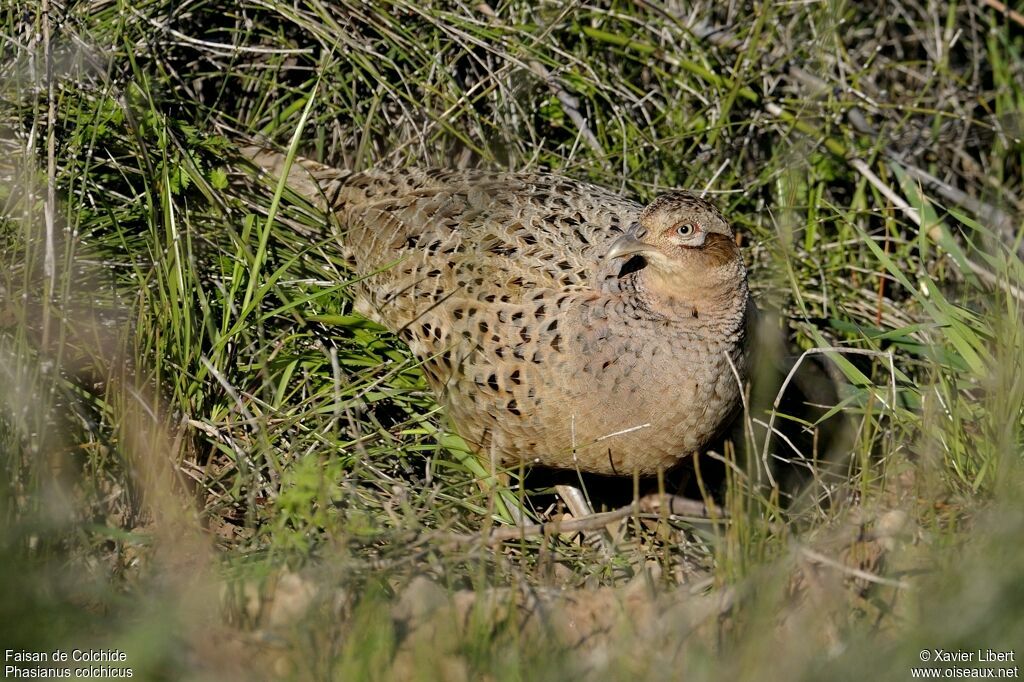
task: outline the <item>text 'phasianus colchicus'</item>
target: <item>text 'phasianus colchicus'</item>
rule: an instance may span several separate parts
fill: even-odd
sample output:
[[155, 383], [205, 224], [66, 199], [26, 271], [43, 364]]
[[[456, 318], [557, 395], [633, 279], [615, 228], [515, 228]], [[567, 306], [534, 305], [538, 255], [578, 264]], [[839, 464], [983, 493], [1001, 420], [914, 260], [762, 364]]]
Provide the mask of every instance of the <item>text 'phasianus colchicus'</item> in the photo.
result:
[[[416, 169], [351, 173], [298, 158], [288, 172], [288, 186], [336, 217], [337, 243], [359, 278], [353, 287], [356, 311], [398, 333], [419, 360], [434, 391], [462, 437], [484, 457], [508, 467], [521, 462], [607, 474], [652, 474], [705, 447], [726, 425], [739, 406], [746, 373], [746, 324], [750, 306], [745, 267], [728, 222], [712, 204], [685, 191], [664, 194], [645, 207], [597, 186], [550, 174]], [[280, 179], [286, 166], [283, 154], [248, 147], [243, 152], [267, 173]]]

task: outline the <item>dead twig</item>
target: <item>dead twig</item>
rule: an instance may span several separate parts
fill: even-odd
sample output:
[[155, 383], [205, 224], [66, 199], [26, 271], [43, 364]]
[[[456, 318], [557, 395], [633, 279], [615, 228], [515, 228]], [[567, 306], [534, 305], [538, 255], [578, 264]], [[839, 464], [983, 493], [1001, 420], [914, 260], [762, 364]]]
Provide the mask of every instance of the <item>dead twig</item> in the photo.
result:
[[658, 519], [666, 515], [704, 519], [727, 519], [729, 514], [715, 504], [668, 494], [651, 494], [637, 500], [632, 504], [612, 511], [596, 513], [570, 520], [558, 520], [545, 523], [511, 527], [501, 527], [483, 533], [448, 535], [447, 539], [460, 543], [474, 543], [497, 544], [507, 541], [554, 534], [569, 534], [603, 528], [609, 524], [633, 516], [641, 518]]
[[[911, 206], [899, 195], [879, 178], [862, 159], [848, 159], [848, 163], [885, 197], [889, 200], [921, 229], [923, 224], [919, 211]], [[1024, 304], [1024, 290], [1007, 281], [1003, 281], [995, 274], [969, 258], [963, 258], [964, 262], [972, 272], [992, 286], [999, 287], [1018, 301]], [[927, 236], [937, 243], [941, 229], [941, 222], [929, 227]]]
[[910, 585], [904, 581], [886, 578], [873, 573], [844, 564], [802, 545], [799, 549], [801, 554], [812, 562], [831, 567], [839, 571], [868, 582], [895, 587], [901, 589], [909, 589]]
[[1008, 8], [1006, 4], [997, 0], [982, 0], [982, 3], [1002, 14], [1008, 19], [1023, 27], [1024, 27], [1024, 14]]

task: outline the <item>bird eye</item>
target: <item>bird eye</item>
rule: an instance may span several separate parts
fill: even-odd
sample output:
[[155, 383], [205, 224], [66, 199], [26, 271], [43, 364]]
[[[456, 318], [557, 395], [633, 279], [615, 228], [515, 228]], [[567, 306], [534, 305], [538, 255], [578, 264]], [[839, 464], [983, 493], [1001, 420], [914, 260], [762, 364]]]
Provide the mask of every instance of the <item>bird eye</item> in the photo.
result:
[[676, 228], [676, 232], [679, 236], [684, 237], [688, 237], [692, 235], [696, 230], [695, 226], [690, 223], [685, 223], [680, 225]]

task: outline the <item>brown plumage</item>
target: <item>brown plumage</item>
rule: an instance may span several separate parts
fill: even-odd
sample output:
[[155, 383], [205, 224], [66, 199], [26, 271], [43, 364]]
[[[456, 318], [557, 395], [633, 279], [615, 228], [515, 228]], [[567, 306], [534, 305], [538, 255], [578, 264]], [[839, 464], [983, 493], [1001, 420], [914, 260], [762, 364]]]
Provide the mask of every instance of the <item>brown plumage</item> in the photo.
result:
[[[745, 267], [728, 223], [713, 205], [684, 191], [665, 194], [646, 207], [596, 186], [549, 174], [442, 170], [371, 171], [354, 174], [300, 159], [290, 169], [288, 185], [336, 217], [338, 245], [361, 279], [354, 287], [356, 310], [398, 333], [421, 361], [429, 382], [462, 436], [484, 456], [510, 466], [520, 461], [601, 473], [651, 474], [706, 446], [738, 407], [742, 390], [730, 364], [745, 379], [745, 322], [749, 306]], [[243, 151], [258, 166], [278, 178], [284, 170], [283, 155], [250, 147]]]

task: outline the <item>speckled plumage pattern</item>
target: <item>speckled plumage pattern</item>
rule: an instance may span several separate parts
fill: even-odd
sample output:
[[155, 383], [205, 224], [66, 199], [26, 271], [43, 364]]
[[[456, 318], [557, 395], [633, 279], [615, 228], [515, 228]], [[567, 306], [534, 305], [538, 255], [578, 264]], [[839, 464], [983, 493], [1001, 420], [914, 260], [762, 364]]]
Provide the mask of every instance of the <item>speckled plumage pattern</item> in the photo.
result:
[[[719, 432], [739, 405], [741, 388], [733, 368], [745, 379], [748, 300], [745, 268], [726, 221], [711, 204], [681, 191], [661, 196], [646, 208], [599, 187], [554, 175], [442, 170], [372, 171], [354, 174], [300, 159], [290, 169], [288, 185], [337, 217], [339, 247], [362, 279], [355, 286], [356, 310], [400, 334], [421, 361], [430, 383], [462, 436], [486, 457], [507, 465], [524, 462], [609, 474], [651, 474], [702, 448]], [[244, 153], [274, 177], [284, 170], [284, 156], [250, 147]]]

